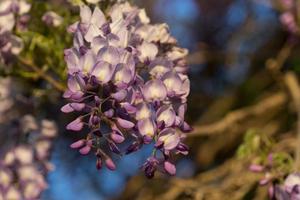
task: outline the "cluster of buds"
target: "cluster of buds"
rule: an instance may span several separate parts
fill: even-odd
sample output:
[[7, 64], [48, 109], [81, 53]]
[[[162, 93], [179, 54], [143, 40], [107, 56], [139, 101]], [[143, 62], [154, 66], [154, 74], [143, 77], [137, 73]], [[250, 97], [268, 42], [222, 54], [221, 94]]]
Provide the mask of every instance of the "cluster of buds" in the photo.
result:
[[[262, 186], [268, 186], [268, 191], [269, 199], [284, 200], [300, 200], [300, 175], [297, 173], [293, 173], [287, 176], [288, 177], [284, 180], [285, 175], [290, 173], [290, 169], [292, 163], [289, 156], [282, 154], [278, 157], [279, 155], [269, 154], [264, 164], [254, 164], [250, 165], [249, 170], [256, 173], [263, 173], [264, 177], [258, 182]], [[277, 162], [275, 157], [281, 158], [279, 160], [286, 162], [286, 166], [281, 165]]]
[[[77, 112], [82, 114], [66, 126], [68, 130], [77, 131], [88, 130], [86, 137], [72, 144], [71, 147], [78, 149], [80, 153], [85, 155], [93, 151], [97, 158], [96, 166], [99, 170], [104, 162], [109, 169], [114, 170], [116, 167], [108, 152], [104, 150], [105, 145], [114, 153], [121, 155], [125, 152], [127, 154], [138, 150], [144, 145], [153, 145], [153, 152], [142, 167], [147, 177], [153, 177], [156, 169], [174, 176], [176, 169], [173, 160], [174, 154], [188, 154], [188, 147], [181, 141], [191, 129], [184, 119], [187, 98], [190, 88], [190, 82], [187, 75], [187, 67], [185, 59], [188, 50], [176, 47], [177, 41], [170, 35], [166, 24], [152, 25], [144, 10], [133, 6], [128, 3], [116, 3], [109, 9], [107, 13], [103, 13], [97, 6], [92, 10], [86, 5], [80, 7], [80, 20], [69, 27], [68, 31], [74, 33], [74, 43], [72, 48], [65, 50], [65, 59], [68, 69], [68, 88], [64, 95], [69, 101], [61, 110], [66, 113]], [[117, 144], [124, 143], [126, 138], [131, 139], [127, 150], [121, 151]]]
[[7, 63], [9, 58], [13, 55], [19, 54], [23, 47], [23, 42], [20, 38], [13, 34], [13, 30], [16, 29], [20, 31], [26, 29], [28, 22], [30, 18], [28, 14], [30, 10], [31, 6], [26, 0], [2, 0], [0, 3], [0, 62], [4, 62]]
[[[58, 132], [54, 122], [47, 120], [42, 120], [38, 122], [35, 118], [30, 115], [26, 115], [20, 119], [1, 125], [1, 129], [2, 137], [7, 137], [1, 139], [0, 170], [0, 200], [13, 199], [38, 199], [43, 190], [47, 188], [45, 177], [48, 171], [54, 167], [49, 162], [50, 151], [52, 146], [52, 141]], [[4, 135], [8, 132], [7, 136]]]
[[299, 16], [300, 10], [299, 12], [300, 6], [299, 8], [300, 2], [297, 0], [282, 0], [278, 1], [280, 2], [282, 10], [283, 11], [280, 17], [280, 19], [281, 23], [285, 26], [288, 31], [293, 34], [298, 34], [300, 33], [299, 20]]
[[275, 188], [274, 193], [276, 200], [299, 200], [300, 198], [300, 174], [298, 173], [293, 173], [289, 175], [288, 175], [284, 181], [285, 182], [281, 185], [275, 185]]
[[48, 26], [52, 27], [56, 27], [60, 26], [63, 22], [63, 17], [62, 17], [55, 12], [53, 11], [47, 11], [42, 17], [42, 21]]

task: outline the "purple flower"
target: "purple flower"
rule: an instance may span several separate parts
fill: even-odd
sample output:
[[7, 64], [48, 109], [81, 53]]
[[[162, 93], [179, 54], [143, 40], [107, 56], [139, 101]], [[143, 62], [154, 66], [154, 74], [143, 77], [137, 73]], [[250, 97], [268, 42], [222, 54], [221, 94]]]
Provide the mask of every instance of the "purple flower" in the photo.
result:
[[80, 112], [80, 116], [66, 126], [68, 130], [81, 131], [86, 125], [89, 130], [85, 138], [72, 144], [71, 148], [78, 148], [81, 154], [95, 152], [97, 158], [96, 165], [97, 169], [101, 168], [103, 162], [111, 171], [117, 167], [103, 146], [105, 142], [111, 153], [122, 154], [118, 146], [127, 140], [132, 140], [131, 144], [126, 150], [126, 154], [139, 150], [143, 145], [154, 144], [153, 154], [143, 166], [146, 176], [150, 178], [154, 176], [156, 170], [173, 175], [177, 172], [172, 160], [172, 154], [178, 154], [187, 155], [188, 147], [182, 143], [185, 133], [192, 128], [183, 120], [186, 110], [186, 103], [190, 85], [187, 75], [187, 66], [185, 60], [187, 50], [177, 47], [175, 39], [170, 36], [167, 25], [151, 25], [149, 19], [146, 15], [145, 10], [132, 6], [128, 3], [116, 3], [104, 15], [97, 6], [93, 11], [87, 6], [81, 6], [80, 12], [81, 20], [73, 24], [68, 30], [74, 34], [73, 48], [65, 50], [65, 58], [68, 69], [68, 88], [64, 95], [70, 102], [60, 109], [65, 113]]
[[298, 173], [294, 173], [289, 175], [288, 176], [284, 182], [284, 186], [283, 186], [285, 191], [290, 195], [290, 199], [293, 200], [299, 200], [300, 198], [300, 174]]
[[157, 79], [155, 80], [151, 80], [147, 82], [143, 88], [143, 94], [146, 100], [150, 102], [153, 101], [161, 101], [165, 99], [167, 95], [167, 90], [164, 84], [161, 80]]
[[46, 12], [42, 17], [42, 20], [49, 26], [57, 27], [61, 25], [63, 21], [63, 18], [56, 13], [52, 11], [50, 11]]
[[179, 144], [180, 140], [180, 136], [176, 131], [176, 130], [171, 128], [167, 128], [165, 129], [159, 133], [158, 143], [159, 142], [161, 142], [163, 145], [164, 150], [165, 150], [169, 151], [175, 149]]
[[139, 132], [142, 136], [146, 136], [151, 138], [155, 135], [156, 129], [154, 122], [150, 119], [143, 119], [139, 121], [138, 122], [138, 128]]
[[168, 127], [172, 126], [175, 122], [176, 115], [174, 110], [171, 106], [167, 105], [166, 105], [162, 106], [162, 107], [158, 109], [157, 114], [157, 121], [158, 123], [163, 122], [166, 127]]

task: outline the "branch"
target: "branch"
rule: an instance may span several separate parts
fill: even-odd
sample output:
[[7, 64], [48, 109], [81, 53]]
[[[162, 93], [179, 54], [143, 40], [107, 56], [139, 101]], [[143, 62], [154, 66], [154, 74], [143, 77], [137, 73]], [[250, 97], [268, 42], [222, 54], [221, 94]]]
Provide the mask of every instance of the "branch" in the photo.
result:
[[286, 85], [292, 98], [295, 108], [296, 106], [297, 118], [298, 118], [297, 123], [297, 142], [298, 144], [296, 148], [295, 149], [295, 170], [298, 171], [300, 170], [300, 87], [298, 83], [297, 77], [296, 77], [295, 73], [291, 72], [289, 72], [285, 74], [284, 79]]
[[287, 99], [287, 96], [282, 92], [278, 92], [278, 93], [271, 95], [271, 96], [264, 99], [256, 105], [240, 109], [240, 110], [233, 111], [227, 114], [224, 118], [217, 122], [207, 125], [205, 125], [195, 126], [193, 132], [188, 135], [189, 137], [198, 136], [213, 135], [221, 133], [226, 131], [238, 123], [245, 120], [250, 117], [257, 117], [278, 107], [282, 106], [286, 103]]
[[64, 92], [65, 90], [65, 86], [63, 85], [52, 77], [47, 74], [42, 70], [34, 65], [34, 64], [29, 61], [24, 60], [26, 59], [19, 58], [19, 61], [35, 72], [42, 78], [48, 82], [56, 89], [61, 92]]

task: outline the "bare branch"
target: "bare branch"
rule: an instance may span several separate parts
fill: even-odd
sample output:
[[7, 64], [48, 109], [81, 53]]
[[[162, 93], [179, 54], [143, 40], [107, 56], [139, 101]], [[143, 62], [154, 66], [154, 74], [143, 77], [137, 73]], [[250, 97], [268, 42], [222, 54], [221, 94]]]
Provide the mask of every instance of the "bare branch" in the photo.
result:
[[256, 105], [240, 109], [240, 110], [233, 111], [227, 114], [224, 118], [217, 122], [207, 125], [205, 125], [195, 126], [193, 132], [189, 134], [189, 137], [198, 136], [212, 135], [222, 133], [226, 131], [236, 124], [247, 119], [248, 118], [253, 117], [257, 117], [273, 109], [284, 105], [287, 101], [287, 96], [286, 94], [282, 92], [278, 92], [278, 93], [272, 95], [264, 99]]

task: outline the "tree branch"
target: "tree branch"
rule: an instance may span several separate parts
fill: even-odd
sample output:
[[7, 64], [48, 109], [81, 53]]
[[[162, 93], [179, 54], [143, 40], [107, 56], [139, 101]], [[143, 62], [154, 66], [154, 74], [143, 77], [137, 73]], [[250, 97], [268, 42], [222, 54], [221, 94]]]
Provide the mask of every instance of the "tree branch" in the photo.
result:
[[282, 92], [278, 92], [264, 99], [256, 105], [240, 109], [240, 110], [233, 111], [227, 114], [224, 118], [217, 122], [207, 125], [203, 125], [195, 126], [193, 132], [188, 135], [189, 137], [198, 136], [213, 135], [221, 133], [226, 131], [238, 123], [245, 120], [250, 117], [257, 117], [275, 108], [282, 106], [287, 102], [287, 98], [286, 94]]
[[24, 60], [26, 59], [19, 58], [19, 61], [27, 67], [34, 71], [35, 72], [42, 78], [48, 82], [56, 89], [61, 92], [64, 92], [65, 90], [65, 86], [63, 85], [52, 77], [47, 74], [42, 70], [34, 65], [34, 64], [29, 61]]

